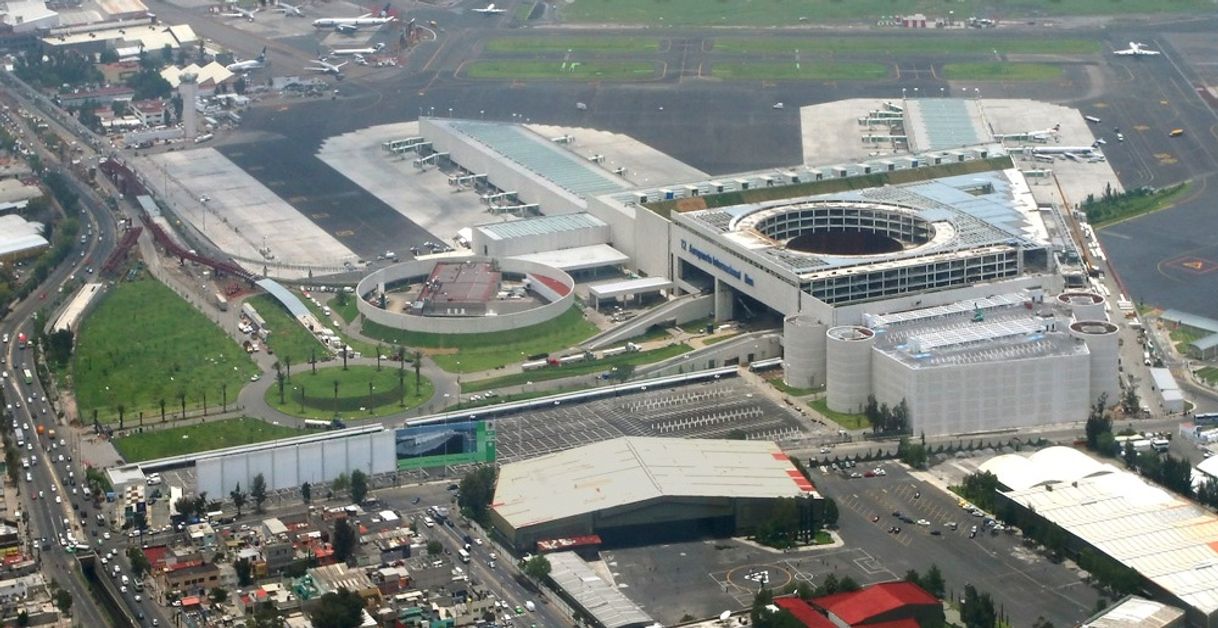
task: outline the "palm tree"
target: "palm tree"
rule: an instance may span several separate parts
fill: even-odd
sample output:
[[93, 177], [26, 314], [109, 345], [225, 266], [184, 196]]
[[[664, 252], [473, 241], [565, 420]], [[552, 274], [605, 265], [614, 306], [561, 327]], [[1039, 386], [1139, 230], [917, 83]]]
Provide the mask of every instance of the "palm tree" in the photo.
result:
[[119, 418], [119, 429], [122, 430], [123, 428], [124, 417], [125, 407], [122, 403], [117, 405], [117, 410]]
[[181, 411], [181, 418], [185, 419], [186, 413], [186, 394], [184, 390], [178, 392], [178, 396], [180, 401]]
[[377, 372], [381, 371], [381, 355], [383, 350], [382, 345], [378, 343], [376, 348]]
[[280, 403], [281, 405], [285, 403], [284, 398], [284, 385], [286, 379], [282, 371], [276, 371], [276, 379], [278, 387], [279, 393]]
[[166, 422], [166, 400], [162, 397], [159, 401], [162, 423]]
[[316, 362], [317, 364], [316, 356], [316, 352], [315, 348], [311, 348], [310, 363], [312, 370], [312, 374], [316, 375]]
[[226, 412], [227, 398], [227, 384], [223, 382], [221, 386], [222, 396], [222, 412]]
[[334, 391], [334, 409], [336, 413], [338, 410], [338, 398], [339, 382], [336, 378], [333, 383]]
[[285, 355], [284, 359], [286, 374], [286, 378], [290, 379], [291, 371], [291, 358]]

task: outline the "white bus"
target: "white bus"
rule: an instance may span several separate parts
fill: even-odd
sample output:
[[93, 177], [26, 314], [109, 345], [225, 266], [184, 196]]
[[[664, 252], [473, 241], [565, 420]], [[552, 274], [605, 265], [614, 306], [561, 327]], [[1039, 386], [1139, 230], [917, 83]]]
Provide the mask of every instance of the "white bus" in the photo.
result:
[[470, 563], [470, 555], [468, 551], [464, 549], [459, 549], [458, 554], [461, 559], [464, 563]]

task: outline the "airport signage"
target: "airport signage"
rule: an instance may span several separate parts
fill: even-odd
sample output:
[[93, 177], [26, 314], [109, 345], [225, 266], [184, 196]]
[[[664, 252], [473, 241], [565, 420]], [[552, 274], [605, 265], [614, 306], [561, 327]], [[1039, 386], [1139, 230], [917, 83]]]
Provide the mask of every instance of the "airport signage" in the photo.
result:
[[682, 250], [687, 251], [696, 258], [729, 275], [749, 286], [754, 286], [754, 281], [752, 277], [713, 255], [702, 250], [682, 239], [681, 244]]

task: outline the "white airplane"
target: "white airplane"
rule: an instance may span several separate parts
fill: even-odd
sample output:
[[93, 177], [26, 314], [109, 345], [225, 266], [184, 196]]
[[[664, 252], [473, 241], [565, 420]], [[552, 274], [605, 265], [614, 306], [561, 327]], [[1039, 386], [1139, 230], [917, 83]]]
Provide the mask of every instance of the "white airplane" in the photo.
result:
[[244, 9], [238, 6], [234, 6], [231, 11], [227, 12], [221, 13], [222, 17], [243, 18], [252, 23], [255, 19], [254, 15], [261, 9], [255, 8], [251, 10]]
[[331, 64], [322, 60], [315, 61], [311, 61], [311, 63], [317, 64], [317, 67], [304, 67], [305, 70], [310, 71], [321, 72], [327, 74], [332, 74], [338, 77], [342, 77], [342, 72], [341, 68], [348, 64], [345, 62], [338, 64]]
[[388, 2], [376, 17], [371, 12], [358, 17], [346, 18], [321, 18], [313, 21], [313, 26], [318, 29], [327, 28], [332, 28], [341, 33], [352, 33], [364, 26], [380, 26], [395, 21], [396, 17], [389, 15], [390, 6]]
[[287, 17], [305, 17], [305, 14], [300, 6], [296, 6], [283, 2], [279, 2], [277, 5], [275, 11], [283, 13]]
[[266, 47], [264, 47], [257, 58], [248, 60], [235, 62], [226, 66], [227, 70], [234, 73], [240, 73], [263, 68], [266, 64]]
[[505, 12], [505, 10], [500, 8], [496, 8], [496, 3], [491, 3], [484, 8], [478, 9], [472, 9], [473, 12], [478, 13], [485, 15], [490, 15], [501, 14]]
[[329, 52], [327, 56], [349, 56], [360, 57], [364, 55], [370, 55], [378, 53], [385, 47], [385, 43], [378, 43], [374, 46], [369, 48], [348, 48], [334, 49]]
[[1130, 46], [1128, 49], [1118, 50], [1114, 51], [1114, 54], [1121, 56], [1132, 56], [1136, 57], [1145, 56], [1155, 56], [1161, 54], [1159, 51], [1148, 49], [1145, 44], [1137, 42], [1130, 42]]

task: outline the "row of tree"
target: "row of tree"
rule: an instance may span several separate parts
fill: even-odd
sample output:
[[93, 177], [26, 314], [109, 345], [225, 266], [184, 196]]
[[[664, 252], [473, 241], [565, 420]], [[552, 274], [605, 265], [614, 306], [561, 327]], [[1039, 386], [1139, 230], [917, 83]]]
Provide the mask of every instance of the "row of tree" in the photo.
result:
[[874, 395], [869, 395], [863, 409], [862, 413], [870, 423], [875, 434], [898, 434], [909, 433], [909, 410], [906, 400], [902, 399], [899, 403], [890, 408], [887, 403], [878, 403]]

